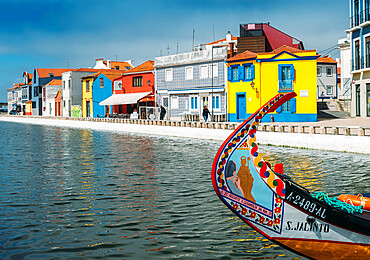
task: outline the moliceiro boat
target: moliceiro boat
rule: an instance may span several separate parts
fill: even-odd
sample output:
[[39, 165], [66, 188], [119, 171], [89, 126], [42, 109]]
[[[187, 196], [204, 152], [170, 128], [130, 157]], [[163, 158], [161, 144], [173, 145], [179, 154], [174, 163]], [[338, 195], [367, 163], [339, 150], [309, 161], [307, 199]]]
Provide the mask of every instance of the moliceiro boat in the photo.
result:
[[285, 102], [296, 96], [294, 92], [284, 94], [278, 94], [240, 125], [224, 142], [216, 154], [212, 168], [212, 180], [215, 191], [223, 203], [236, 215], [257, 231], [272, 241], [301, 255], [315, 259], [370, 259], [370, 212], [334, 198], [330, 198], [324, 193], [313, 194], [303, 187], [295, 183], [287, 176], [283, 174], [282, 165], [277, 164], [274, 168], [266, 161], [262, 157], [256, 141], [256, 133], [258, 125], [266, 114], [273, 111]]

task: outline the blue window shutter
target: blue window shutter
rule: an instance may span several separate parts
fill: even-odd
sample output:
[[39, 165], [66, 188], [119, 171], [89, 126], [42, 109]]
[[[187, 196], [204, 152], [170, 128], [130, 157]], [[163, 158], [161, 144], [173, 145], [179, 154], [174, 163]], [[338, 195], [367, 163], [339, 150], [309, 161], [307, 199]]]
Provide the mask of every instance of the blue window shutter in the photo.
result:
[[289, 76], [291, 76], [291, 80], [294, 80], [295, 78], [294, 79], [295, 75], [294, 67], [295, 66], [291, 65], [290, 70], [291, 75]]
[[218, 95], [216, 98], [216, 108], [219, 109], [220, 107], [219, 100], [220, 102], [219, 98], [220, 99]]
[[282, 106], [280, 106], [276, 109], [276, 113], [281, 113], [282, 111]]
[[193, 98], [195, 99], [195, 109], [198, 109], [198, 97]]
[[230, 67], [228, 67], [228, 81], [232, 81], [232, 68]]
[[280, 64], [278, 67], [278, 76], [279, 82], [282, 78], [282, 67]]
[[255, 77], [255, 69], [253, 63], [251, 66], [251, 79], [254, 79]]
[[290, 105], [291, 107], [290, 106], [291, 112], [292, 113], [296, 113], [296, 98], [294, 98], [290, 100]]
[[238, 69], [238, 79], [240, 80], [244, 80], [245, 76], [244, 78], [245, 71], [244, 70], [244, 66], [239, 66]]

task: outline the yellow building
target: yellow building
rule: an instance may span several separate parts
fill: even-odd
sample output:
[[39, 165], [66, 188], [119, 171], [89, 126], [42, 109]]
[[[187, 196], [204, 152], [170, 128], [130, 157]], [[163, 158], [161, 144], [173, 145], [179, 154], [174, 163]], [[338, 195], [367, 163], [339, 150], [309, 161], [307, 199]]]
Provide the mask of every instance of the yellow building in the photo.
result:
[[93, 113], [93, 100], [92, 89], [93, 83], [95, 79], [94, 75], [90, 75], [82, 78], [82, 117], [92, 117]]
[[[230, 58], [227, 60], [228, 74], [228, 83], [227, 90], [228, 96], [227, 105], [228, 120], [232, 122], [242, 121], [246, 119], [251, 115], [271, 98], [279, 93], [295, 92], [297, 97], [287, 102], [276, 110], [273, 114], [274, 122], [313, 122], [317, 121], [317, 104], [316, 100], [317, 82], [317, 60], [318, 56], [315, 50], [299, 50], [285, 45], [275, 50], [267, 53], [255, 53], [247, 51]], [[270, 121], [272, 117], [265, 117], [263, 121]]]

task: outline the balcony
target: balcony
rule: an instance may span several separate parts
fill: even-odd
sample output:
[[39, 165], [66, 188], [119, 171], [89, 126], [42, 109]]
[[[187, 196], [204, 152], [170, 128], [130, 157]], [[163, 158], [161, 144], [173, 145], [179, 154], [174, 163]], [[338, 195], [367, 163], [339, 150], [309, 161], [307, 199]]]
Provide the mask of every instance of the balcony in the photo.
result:
[[350, 28], [353, 28], [359, 26], [364, 23], [368, 21], [370, 21], [370, 9], [368, 8], [358, 14], [353, 15], [355, 16], [350, 17]]

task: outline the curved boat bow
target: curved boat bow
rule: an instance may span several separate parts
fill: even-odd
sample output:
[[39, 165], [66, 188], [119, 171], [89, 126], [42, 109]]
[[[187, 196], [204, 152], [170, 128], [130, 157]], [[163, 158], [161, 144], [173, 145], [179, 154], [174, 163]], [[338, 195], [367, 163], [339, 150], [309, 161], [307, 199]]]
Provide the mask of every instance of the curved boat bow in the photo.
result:
[[273, 171], [270, 164], [263, 159], [256, 141], [256, 133], [258, 125], [266, 114], [273, 111], [285, 102], [296, 96], [294, 92], [284, 94], [278, 94], [242, 123], [224, 142], [216, 154], [212, 168], [212, 180], [215, 191], [221, 200], [231, 211], [257, 231], [269, 239], [295, 252], [310, 258], [319, 259], [370, 259], [370, 213], [366, 211], [359, 213], [351, 213], [332, 206], [312, 196], [309, 191], [293, 182], [279, 171], [277, 166]]

